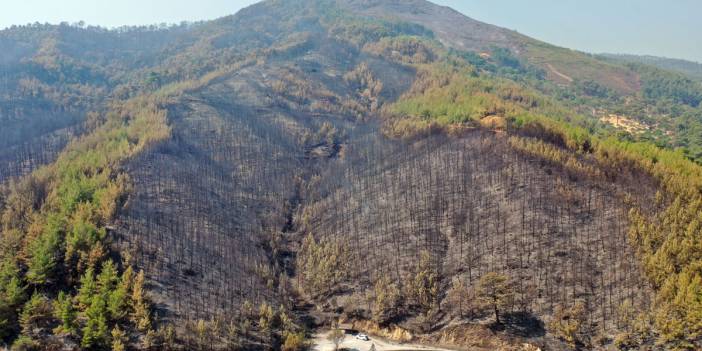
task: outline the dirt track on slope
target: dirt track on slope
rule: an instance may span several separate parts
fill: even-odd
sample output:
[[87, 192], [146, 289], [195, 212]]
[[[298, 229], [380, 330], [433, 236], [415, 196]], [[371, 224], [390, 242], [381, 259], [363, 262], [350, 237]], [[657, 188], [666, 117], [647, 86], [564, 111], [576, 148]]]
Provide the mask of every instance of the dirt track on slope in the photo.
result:
[[571, 83], [575, 80], [574, 79], [562, 73], [557, 70], [549, 63], [546, 64], [546, 65], [549, 70], [556, 75], [565, 80]]

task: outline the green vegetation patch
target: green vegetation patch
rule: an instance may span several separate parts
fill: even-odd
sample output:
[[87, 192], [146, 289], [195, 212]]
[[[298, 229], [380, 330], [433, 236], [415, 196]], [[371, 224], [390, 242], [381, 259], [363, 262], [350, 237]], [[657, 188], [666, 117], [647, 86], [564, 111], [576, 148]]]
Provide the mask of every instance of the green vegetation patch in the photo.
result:
[[105, 121], [100, 127], [71, 143], [54, 164], [38, 170], [27, 179], [13, 185], [3, 193], [7, 199], [2, 215], [3, 243], [0, 253], [1, 266], [0, 335], [6, 342], [14, 341], [15, 347], [30, 347], [41, 334], [50, 333], [63, 340], [74, 340], [84, 348], [101, 349], [125, 342], [121, 330], [148, 332], [151, 328], [149, 306], [143, 291], [144, 273], [135, 274], [130, 267], [112, 262], [106, 229], [124, 200], [130, 186], [128, 177], [118, 169], [120, 164], [155, 143], [170, 136], [165, 111], [158, 108], [156, 102], [144, 98], [130, 101], [105, 116]]

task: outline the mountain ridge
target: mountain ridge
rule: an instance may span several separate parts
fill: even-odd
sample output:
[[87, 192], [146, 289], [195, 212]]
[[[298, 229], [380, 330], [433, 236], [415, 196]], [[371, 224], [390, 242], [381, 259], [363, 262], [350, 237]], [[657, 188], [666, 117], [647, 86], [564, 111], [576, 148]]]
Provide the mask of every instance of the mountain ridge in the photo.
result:
[[702, 80], [702, 64], [693, 60], [689, 60], [649, 55], [614, 54], [604, 53], [599, 55], [610, 59], [619, 60], [626, 62], [632, 62], [653, 65], [665, 69], [685, 74], [697, 80]]

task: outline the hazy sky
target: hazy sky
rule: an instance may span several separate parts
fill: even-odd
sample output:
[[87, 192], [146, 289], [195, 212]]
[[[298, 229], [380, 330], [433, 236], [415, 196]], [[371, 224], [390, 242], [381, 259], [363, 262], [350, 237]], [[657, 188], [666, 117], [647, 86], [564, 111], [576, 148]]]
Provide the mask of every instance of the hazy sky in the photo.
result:
[[[452, 7], [475, 19], [515, 30], [550, 43], [590, 52], [605, 52], [647, 54], [688, 59], [702, 62], [702, 1], [698, 0], [437, 0], [433, 2]], [[0, 29], [11, 25], [38, 22], [58, 23], [62, 21], [75, 22], [82, 20], [88, 23], [111, 27], [123, 25], [149, 24], [166, 22], [171, 23], [215, 18], [234, 13], [241, 8], [257, 1], [251, 0], [0, 0], [4, 3], [0, 12]]]

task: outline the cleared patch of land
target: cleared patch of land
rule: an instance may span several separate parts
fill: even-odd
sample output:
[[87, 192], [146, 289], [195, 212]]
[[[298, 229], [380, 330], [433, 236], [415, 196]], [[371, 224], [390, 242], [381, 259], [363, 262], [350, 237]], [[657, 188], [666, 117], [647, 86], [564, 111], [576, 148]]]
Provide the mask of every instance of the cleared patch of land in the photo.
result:
[[[364, 351], [369, 351], [374, 344], [376, 351], [413, 351], [417, 350], [430, 351], [451, 351], [446, 349], [410, 344], [402, 344], [381, 340], [371, 336], [369, 341], [358, 340], [352, 334], [347, 334], [339, 347], [339, 350]], [[322, 333], [319, 333], [314, 336], [312, 350], [315, 351], [334, 351], [335, 348], [333, 343], [327, 339], [329, 332]]]
[[609, 114], [600, 118], [601, 121], [611, 125], [618, 129], [626, 130], [628, 132], [634, 134], [642, 133], [649, 129], [648, 126], [640, 122], [625, 116], [613, 114]]

